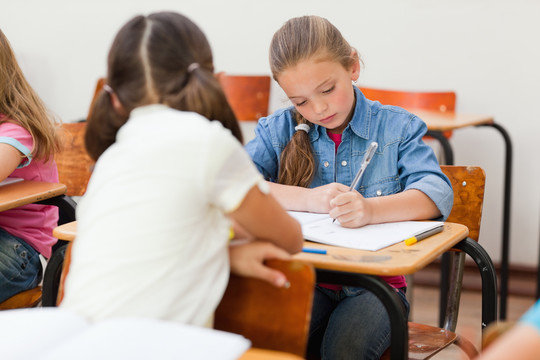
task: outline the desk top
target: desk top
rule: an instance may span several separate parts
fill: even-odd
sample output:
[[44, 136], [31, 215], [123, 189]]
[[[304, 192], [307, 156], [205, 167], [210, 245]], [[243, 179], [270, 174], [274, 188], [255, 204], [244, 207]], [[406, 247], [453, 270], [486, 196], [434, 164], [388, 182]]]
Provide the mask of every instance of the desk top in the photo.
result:
[[466, 114], [451, 112], [444, 112], [430, 111], [418, 109], [406, 109], [410, 112], [416, 115], [426, 123], [428, 130], [437, 131], [448, 131], [471, 126], [483, 125], [495, 123], [493, 117], [488, 115]]
[[22, 181], [6, 185], [0, 186], [0, 211], [3, 211], [44, 200], [65, 194], [68, 189], [65, 184], [31, 181]]
[[[302, 252], [294, 255], [295, 259], [311, 263], [317, 268], [353, 272], [376, 275], [403, 275], [413, 273], [423, 268], [432, 262], [439, 256], [451, 248], [460, 241], [466, 238], [469, 232], [466, 226], [459, 224], [446, 222], [443, 232], [439, 233], [410, 246], [408, 246], [401, 242], [377, 251], [370, 251], [351, 249], [307, 241], [303, 243], [305, 247], [328, 250], [326, 255], [307, 253]], [[77, 222], [75, 221], [57, 227], [53, 230], [53, 234], [56, 238], [68, 241], [74, 240], [77, 229]]]
[[326, 255], [307, 253], [296, 253], [293, 258], [313, 264], [316, 268], [387, 276], [411, 274], [423, 268], [460, 241], [466, 238], [469, 232], [466, 226], [459, 224], [446, 222], [444, 226], [444, 231], [412, 245], [408, 246], [401, 242], [377, 251], [369, 251], [352, 249], [322, 244], [305, 240], [304, 247], [328, 250]]
[[278, 351], [269, 350], [257, 348], [249, 348], [238, 360], [301, 360], [302, 358], [296, 355], [284, 352]]

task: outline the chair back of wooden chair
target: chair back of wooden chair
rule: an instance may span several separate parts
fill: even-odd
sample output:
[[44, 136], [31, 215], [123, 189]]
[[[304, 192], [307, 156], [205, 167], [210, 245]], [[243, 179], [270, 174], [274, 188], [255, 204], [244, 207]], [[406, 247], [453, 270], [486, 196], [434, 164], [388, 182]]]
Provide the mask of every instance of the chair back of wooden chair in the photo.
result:
[[398, 106], [410, 109], [419, 109], [443, 112], [451, 111], [455, 111], [456, 97], [455, 92], [425, 92], [403, 91], [381, 89], [365, 87], [360, 87], [362, 92], [369, 100], [376, 100], [386, 105], [391, 105]]
[[315, 281], [315, 273], [312, 265], [297, 261], [285, 261], [273, 260], [268, 262], [268, 266], [283, 271], [290, 283], [289, 288], [278, 288], [261, 280], [231, 275], [227, 289], [221, 302], [215, 313], [215, 328], [221, 330], [240, 334], [252, 341], [252, 347], [282, 351], [305, 357], [314, 291]]
[[54, 157], [57, 164], [59, 178], [59, 182], [67, 185], [67, 196], [81, 196], [86, 192], [86, 188], [91, 174], [94, 162], [89, 156], [85, 149], [84, 138], [86, 127], [86, 121], [72, 123], [64, 123], [62, 126], [62, 135], [63, 143], [62, 150]]
[[216, 75], [224, 91], [228, 101], [236, 116], [239, 121], [255, 121], [260, 118], [268, 115], [271, 84], [271, 78], [267, 75], [232, 75], [221, 72]]
[[459, 223], [467, 226], [469, 230], [469, 237], [478, 242], [483, 207], [483, 203], [485, 188], [485, 173], [483, 169], [479, 167], [469, 166], [463, 166], [441, 165], [441, 169], [449, 179], [452, 185], [454, 193], [454, 201], [451, 213], [446, 221], [450, 222]]

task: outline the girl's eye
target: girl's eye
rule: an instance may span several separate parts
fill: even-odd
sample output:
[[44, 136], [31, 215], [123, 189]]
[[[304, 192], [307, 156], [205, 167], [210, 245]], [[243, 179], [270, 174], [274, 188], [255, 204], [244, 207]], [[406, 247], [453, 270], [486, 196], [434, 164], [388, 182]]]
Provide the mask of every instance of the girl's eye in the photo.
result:
[[302, 106], [307, 103], [306, 102], [305, 100], [301, 102], [295, 104], [295, 106], [300, 107], [298, 106]]
[[332, 87], [322, 92], [325, 94], [331, 93], [335, 88], [335, 86], [332, 86]]

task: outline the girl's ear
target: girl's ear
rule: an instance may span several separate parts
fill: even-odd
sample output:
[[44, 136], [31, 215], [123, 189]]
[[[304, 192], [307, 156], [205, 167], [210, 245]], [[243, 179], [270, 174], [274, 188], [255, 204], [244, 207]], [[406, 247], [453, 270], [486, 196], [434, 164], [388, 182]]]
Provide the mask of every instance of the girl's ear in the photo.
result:
[[127, 114], [126, 110], [125, 109], [119, 99], [116, 93], [113, 92], [109, 94], [113, 108], [118, 115], [122, 116], [126, 116]]
[[351, 70], [351, 79], [354, 83], [355, 82], [357, 81], [360, 75], [360, 61], [359, 56], [356, 50], [352, 48], [351, 52], [351, 56], [354, 60], [350, 70]]

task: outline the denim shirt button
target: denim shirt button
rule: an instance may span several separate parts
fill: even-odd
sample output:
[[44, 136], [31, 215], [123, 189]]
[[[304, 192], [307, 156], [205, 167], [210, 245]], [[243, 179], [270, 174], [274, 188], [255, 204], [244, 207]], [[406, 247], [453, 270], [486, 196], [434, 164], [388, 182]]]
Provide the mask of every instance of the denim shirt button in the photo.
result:
[[346, 162], [345, 160], [341, 162], [341, 164], [343, 167], [347, 166], [347, 160]]
[[381, 190], [377, 190], [376, 193], [377, 196], [381, 196], [382, 195], [382, 191]]
[[329, 166], [329, 162], [328, 161], [324, 161], [323, 165], [325, 166], [323, 167], [328, 167]]

